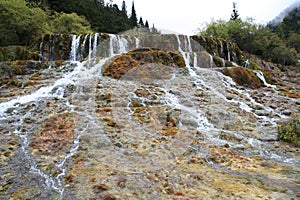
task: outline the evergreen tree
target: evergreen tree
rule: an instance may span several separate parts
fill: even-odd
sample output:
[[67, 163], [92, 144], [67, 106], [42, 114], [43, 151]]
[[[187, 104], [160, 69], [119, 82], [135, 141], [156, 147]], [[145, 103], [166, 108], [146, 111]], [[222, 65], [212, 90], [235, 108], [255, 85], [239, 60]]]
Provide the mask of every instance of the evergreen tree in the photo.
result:
[[153, 25], [151, 29], [151, 33], [157, 34], [158, 33], [159, 33], [157, 29], [155, 27], [153, 22]]
[[240, 18], [239, 17], [239, 16], [236, 6], [237, 3], [235, 2], [233, 2], [233, 14], [232, 12], [230, 20], [234, 21]]
[[145, 26], [143, 20], [141, 16], [138, 23], [138, 25], [141, 29], [142, 28]]
[[123, 0], [122, 5], [122, 11], [127, 17], [127, 12], [125, 0]]
[[145, 28], [149, 29], [149, 24], [147, 20], [146, 20], [145, 24]]
[[137, 17], [134, 5], [134, 0], [132, 3], [132, 7], [130, 19], [131, 28], [137, 27], [138, 23], [137, 25]]

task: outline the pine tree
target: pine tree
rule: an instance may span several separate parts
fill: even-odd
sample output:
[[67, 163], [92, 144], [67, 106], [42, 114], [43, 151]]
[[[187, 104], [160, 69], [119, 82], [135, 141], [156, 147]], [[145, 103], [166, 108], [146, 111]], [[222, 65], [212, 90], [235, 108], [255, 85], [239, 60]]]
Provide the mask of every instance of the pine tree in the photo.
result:
[[153, 25], [151, 29], [151, 33], [157, 34], [158, 32], [158, 31], [155, 27], [153, 22]]
[[132, 3], [132, 7], [130, 19], [132, 29], [133, 27], [137, 27], [138, 23], [137, 25], [137, 17], [134, 5], [134, 0]]
[[125, 0], [123, 0], [122, 5], [122, 11], [127, 17], [127, 13]]
[[143, 20], [141, 16], [138, 23], [138, 25], [141, 29], [142, 28], [145, 26]]
[[148, 28], [149, 30], [149, 24], [147, 20], [146, 20], [145, 24], [145, 28]]
[[239, 17], [239, 16], [236, 6], [237, 3], [235, 2], [233, 2], [233, 12], [232, 12], [230, 20], [234, 21], [240, 18]]

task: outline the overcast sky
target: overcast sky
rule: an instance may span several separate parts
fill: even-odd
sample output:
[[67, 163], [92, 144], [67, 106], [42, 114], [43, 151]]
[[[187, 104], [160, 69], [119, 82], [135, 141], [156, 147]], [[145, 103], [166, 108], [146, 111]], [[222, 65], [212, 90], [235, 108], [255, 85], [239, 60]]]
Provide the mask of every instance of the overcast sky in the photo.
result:
[[[237, 3], [237, 8], [241, 18], [251, 17], [255, 19], [257, 23], [267, 23], [273, 19], [285, 9], [294, 3], [300, 0], [134, 0], [135, 7], [138, 18], [142, 15], [143, 21], [148, 20], [151, 27], [154, 22], [155, 27], [170, 30], [179, 33], [190, 35], [195, 34], [196, 29], [202, 26], [205, 22], [209, 22], [213, 19], [221, 19], [228, 20], [232, 12], [232, 5], [233, 1]], [[132, 4], [132, 0], [125, 0], [128, 12], [130, 15]], [[119, 7], [121, 9], [122, 0], [113, 0]]]

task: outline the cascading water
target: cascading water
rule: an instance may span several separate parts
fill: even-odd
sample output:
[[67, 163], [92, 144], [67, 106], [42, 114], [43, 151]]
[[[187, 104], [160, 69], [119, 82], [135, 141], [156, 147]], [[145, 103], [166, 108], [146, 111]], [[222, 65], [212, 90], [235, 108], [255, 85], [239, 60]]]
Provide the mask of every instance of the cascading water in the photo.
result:
[[50, 48], [49, 46], [50, 50], [50, 61], [54, 61], [55, 60], [54, 55], [55, 51], [54, 53], [54, 49], [55, 37], [52, 35], [50, 35]]
[[219, 40], [220, 46], [220, 52], [222, 53], [224, 51], [223, 46], [222, 40]]
[[135, 44], [136, 48], [138, 48], [140, 47], [140, 39], [136, 37], [135, 38], [135, 42], [136, 46]]
[[183, 50], [182, 51], [180, 37], [177, 35], [176, 35], [178, 43], [178, 50], [182, 55], [184, 59], [185, 63], [186, 66], [188, 70], [190, 75], [193, 76], [195, 76], [196, 75], [194, 71], [191, 69], [189, 57], [189, 53], [186, 54]]
[[42, 36], [39, 48], [40, 49], [39, 60], [39, 61], [43, 61], [43, 49], [44, 35], [42, 35]]
[[85, 53], [86, 43], [89, 36], [89, 34], [88, 34], [86, 35], [85, 36], [83, 42], [81, 46], [81, 53], [80, 60], [81, 60], [85, 57], [86, 51]]
[[81, 35], [78, 36], [74, 35], [72, 37], [71, 51], [70, 54], [70, 61], [77, 61], [77, 53], [78, 49], [80, 46], [80, 41]]
[[231, 52], [230, 45], [228, 42], [227, 47], [227, 52], [228, 50], [227, 56], [227, 60], [230, 61], [231, 61]]
[[[119, 81], [102, 75], [102, 69], [105, 63], [110, 62], [109, 58], [96, 61], [102, 45], [106, 44], [105, 53], [111, 56], [126, 52], [130, 49], [142, 47], [146, 38], [112, 35], [104, 42], [98, 33], [84, 36], [72, 36], [72, 47], [69, 55], [71, 61], [59, 69], [49, 68], [40, 74], [58, 71], [52, 84], [43, 84], [32, 93], [0, 102], [0, 121], [8, 132], [7, 136], [20, 139], [20, 151], [25, 162], [21, 172], [34, 187], [22, 194], [26, 196], [32, 190], [39, 191], [33, 195], [44, 194], [44, 199], [113, 198], [137, 198], [142, 199], [169, 198], [181, 196], [188, 198], [206, 197], [212, 199], [220, 196], [225, 199], [239, 198], [254, 194], [271, 199], [270, 193], [281, 190], [281, 184], [287, 187], [287, 192], [274, 192], [275, 198], [295, 197], [298, 191], [296, 174], [299, 170], [299, 158], [293, 155], [289, 148], [283, 150], [276, 138], [276, 122], [284, 117], [274, 105], [270, 106], [259, 97], [271, 101], [287, 101], [288, 97], [281, 97], [275, 86], [268, 84], [260, 71], [254, 71], [276, 98], [266, 95], [263, 88], [255, 91], [238, 85], [230, 78], [210, 67], [214, 66], [212, 57], [205, 53], [206, 68], [202, 68], [201, 52], [194, 52], [196, 48], [189, 37], [176, 35], [168, 36], [177, 42], [176, 47], [183, 56], [189, 75], [182, 69], [152, 64], [152, 68], [157, 67], [161, 75], [166, 72], [168, 78], [149, 79], [147, 75], [152, 73], [149, 68], [134, 81], [123, 76]], [[32, 142], [39, 136], [46, 145], [56, 133], [59, 137], [54, 142], [54, 153], [40, 153]], [[235, 190], [239, 189], [236, 184], [244, 186], [235, 197], [231, 195], [235, 192], [219, 183], [226, 183], [232, 179]], [[23, 183], [19, 182], [9, 189], [23, 187]], [[130, 70], [127, 77], [136, 76], [136, 71]], [[291, 174], [281, 172], [292, 168]], [[270, 190], [267, 185], [268, 181], [273, 183]], [[51, 120], [57, 128], [51, 129]], [[85, 57], [89, 58], [83, 62], [77, 62]], [[74, 132], [68, 132], [68, 124]], [[8, 160], [15, 165], [18, 161]], [[59, 143], [65, 144], [59, 149]], [[68, 137], [64, 143], [63, 136]], [[254, 199], [259, 196], [250, 196]]]
[[[122, 36], [121, 36], [110, 34], [110, 56], [117, 55], [115, 54], [120, 54], [124, 53], [128, 51], [128, 43], [126, 39]], [[136, 41], [136, 45], [139, 45], [139, 43], [137, 39]]]
[[277, 90], [277, 87], [274, 85], [267, 83], [267, 81], [266, 81], [264, 76], [262, 72], [258, 70], [254, 70], [255, 73], [259, 79], [263, 82], [265, 86], [272, 88], [275, 90]]
[[213, 56], [211, 55], [209, 55], [210, 59], [210, 68], [213, 68], [214, 66]]
[[97, 55], [97, 50], [99, 35], [99, 33], [96, 33], [94, 36], [93, 49], [92, 53], [92, 57], [95, 58]]

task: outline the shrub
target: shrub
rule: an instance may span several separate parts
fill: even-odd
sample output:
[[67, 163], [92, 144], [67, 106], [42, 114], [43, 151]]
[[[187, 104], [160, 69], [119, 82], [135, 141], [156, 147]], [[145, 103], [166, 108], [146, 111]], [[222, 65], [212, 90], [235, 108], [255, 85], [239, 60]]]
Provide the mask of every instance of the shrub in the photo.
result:
[[282, 122], [278, 124], [278, 139], [284, 141], [291, 143], [297, 146], [298, 147], [300, 147], [300, 116], [294, 116], [292, 119], [286, 122]]

